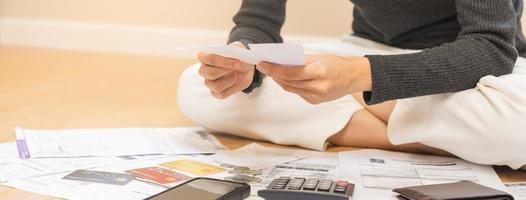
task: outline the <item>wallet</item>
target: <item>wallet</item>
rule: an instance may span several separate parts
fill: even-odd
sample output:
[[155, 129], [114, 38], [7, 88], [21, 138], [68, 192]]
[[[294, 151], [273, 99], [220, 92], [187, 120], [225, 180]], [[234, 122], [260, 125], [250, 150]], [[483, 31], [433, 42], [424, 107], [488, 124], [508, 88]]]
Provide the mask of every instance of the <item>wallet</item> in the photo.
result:
[[514, 200], [513, 196], [505, 192], [488, 187], [469, 181], [460, 181], [460, 182], [441, 184], [428, 185], [399, 188], [394, 189], [393, 192], [400, 194], [396, 197], [403, 200], [470, 200], [474, 199], [487, 200]]

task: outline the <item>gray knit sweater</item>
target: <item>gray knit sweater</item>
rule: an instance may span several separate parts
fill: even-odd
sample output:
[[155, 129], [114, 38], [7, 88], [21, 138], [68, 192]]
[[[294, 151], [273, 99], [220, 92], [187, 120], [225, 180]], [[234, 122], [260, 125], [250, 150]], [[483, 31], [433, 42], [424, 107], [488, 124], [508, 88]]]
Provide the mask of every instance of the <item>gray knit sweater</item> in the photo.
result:
[[[526, 42], [522, 33], [519, 20], [522, 13], [522, 0], [350, 0], [355, 4], [352, 28], [355, 35], [397, 47], [424, 50], [418, 53], [399, 55], [366, 55], [371, 64], [372, 78], [372, 91], [364, 92], [364, 98], [369, 105], [388, 100], [459, 91], [474, 87], [480, 78], [487, 75], [497, 76], [511, 73], [519, 52], [526, 56]], [[234, 17], [235, 26], [230, 33], [229, 42], [238, 41], [245, 43], [277, 43], [282, 42], [280, 31], [285, 19], [286, 0], [243, 0], [240, 10]], [[322, 11], [316, 15], [329, 15], [331, 11]]]

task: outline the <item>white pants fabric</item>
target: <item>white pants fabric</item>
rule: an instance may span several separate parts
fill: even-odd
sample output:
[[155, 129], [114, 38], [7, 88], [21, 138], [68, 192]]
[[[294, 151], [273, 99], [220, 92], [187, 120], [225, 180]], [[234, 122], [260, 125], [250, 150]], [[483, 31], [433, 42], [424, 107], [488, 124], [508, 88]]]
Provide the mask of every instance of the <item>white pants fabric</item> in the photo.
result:
[[389, 120], [388, 129], [390, 141], [394, 144], [401, 144], [417, 142], [445, 150], [466, 160], [480, 164], [497, 165], [507, 165], [516, 169], [526, 164], [526, 59], [519, 58], [513, 74], [498, 77], [490, 76], [482, 77], [475, 88], [455, 93], [442, 94], [399, 100]]
[[318, 105], [311, 105], [297, 95], [286, 92], [271, 79], [264, 79], [262, 86], [249, 94], [239, 93], [223, 100], [214, 98], [204, 84], [204, 79], [198, 75], [199, 64], [194, 64], [180, 76], [178, 91], [178, 104], [184, 114], [198, 124], [213, 131], [261, 140], [270, 141], [279, 144], [294, 145], [317, 150], [324, 150], [326, 146], [326, 140], [345, 126], [354, 112], [361, 109], [361, 105], [350, 96], [342, 98], [332, 102]]
[[[514, 73], [500, 77], [488, 76], [482, 78], [476, 88], [450, 94], [442, 94], [398, 100], [388, 124], [389, 139], [394, 144], [400, 144], [417, 142], [445, 150], [469, 161], [481, 164], [507, 165], [513, 168], [519, 168], [526, 163], [526, 59], [520, 58]], [[270, 79], [264, 79], [262, 86], [249, 94], [240, 93], [223, 100], [216, 100], [204, 85], [204, 81], [198, 74], [199, 63], [187, 69], [179, 79], [178, 102], [183, 113], [195, 122], [213, 131], [225, 133], [287, 145], [294, 145], [317, 150], [325, 150], [326, 140], [345, 126], [354, 113], [363, 108], [350, 96], [318, 105], [311, 105], [296, 95], [286, 92]], [[344, 43], [328, 44], [304, 44], [308, 52], [321, 52], [359, 56], [366, 54], [388, 54], [409, 53], [415, 51], [398, 49], [355, 37], [346, 37]]]

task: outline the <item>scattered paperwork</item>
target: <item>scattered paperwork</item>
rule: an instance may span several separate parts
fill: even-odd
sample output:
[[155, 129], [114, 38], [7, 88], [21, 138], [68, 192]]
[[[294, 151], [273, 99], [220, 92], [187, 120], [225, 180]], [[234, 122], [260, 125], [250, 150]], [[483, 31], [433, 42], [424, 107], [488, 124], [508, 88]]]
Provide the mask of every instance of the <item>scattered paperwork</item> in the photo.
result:
[[136, 155], [159, 154], [189, 154], [214, 153], [217, 151], [226, 149], [214, 136], [200, 128], [133, 128], [111, 129], [80, 129], [58, 130], [35, 130], [16, 128], [16, 134], [18, 149], [21, 158], [70, 157], [97, 156], [113, 156]]
[[[353, 199], [396, 199], [396, 195], [392, 192], [392, 188], [409, 186], [470, 180], [497, 189], [511, 192], [517, 199], [524, 199], [526, 183], [502, 183], [492, 167], [476, 165], [460, 159], [447, 157], [433, 156], [377, 150], [363, 150], [335, 153], [285, 148], [272, 148], [253, 143], [233, 151], [224, 150], [222, 146], [214, 146], [215, 155], [203, 154], [181, 155], [168, 154], [148, 155], [96, 157], [32, 158], [24, 159], [17, 158], [18, 150], [16, 143], [5, 143], [0, 145], [0, 184], [19, 189], [66, 199], [143, 199], [184, 182], [194, 177], [207, 177], [231, 180], [239, 180], [251, 184], [252, 188], [250, 199], [262, 199], [257, 196], [257, 191], [266, 187], [272, 179], [284, 176], [339, 180], [344, 180], [356, 184]], [[136, 178], [123, 185], [88, 181], [81, 176], [74, 180], [68, 180], [63, 177], [79, 169], [127, 175]], [[69, 133], [48, 131], [17, 130], [25, 132], [24, 138], [37, 138], [49, 135], [54, 139], [55, 134], [76, 134], [75, 130], [65, 130]], [[163, 145], [183, 143], [191, 144], [212, 143], [207, 135], [202, 135], [196, 138], [168, 141], [164, 141]], [[99, 133], [103, 129], [80, 130], [80, 134]], [[117, 130], [119, 134], [128, 134], [130, 130], [112, 129]], [[193, 134], [199, 129], [191, 129]], [[143, 129], [140, 133], [148, 132]], [[27, 144], [32, 144], [30, 139]]]

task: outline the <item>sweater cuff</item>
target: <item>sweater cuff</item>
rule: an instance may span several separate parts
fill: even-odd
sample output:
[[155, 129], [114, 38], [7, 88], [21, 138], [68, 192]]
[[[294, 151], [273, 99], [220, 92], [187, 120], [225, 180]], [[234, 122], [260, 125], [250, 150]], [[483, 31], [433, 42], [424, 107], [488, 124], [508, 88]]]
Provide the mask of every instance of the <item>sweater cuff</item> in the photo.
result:
[[383, 56], [379, 55], [367, 55], [364, 57], [368, 58], [371, 65], [372, 86], [372, 90], [363, 92], [363, 98], [365, 103], [369, 105], [377, 104], [392, 99], [392, 95], [389, 93], [393, 90], [397, 89], [391, 87], [396, 87], [396, 85], [392, 79], [392, 75], [389, 75], [389, 71], [384, 69], [385, 68], [389, 67], [388, 63], [383, 58]]
[[363, 96], [365, 103], [369, 105], [381, 103], [389, 100], [407, 98], [417, 96], [421, 96], [436, 93], [434, 87], [436, 87], [436, 83], [443, 79], [440, 73], [434, 77], [426, 79], [431, 72], [427, 69], [423, 69], [421, 57], [410, 54], [402, 54], [398, 55], [365, 55], [369, 60], [371, 65], [372, 89], [370, 92], [364, 92]]

